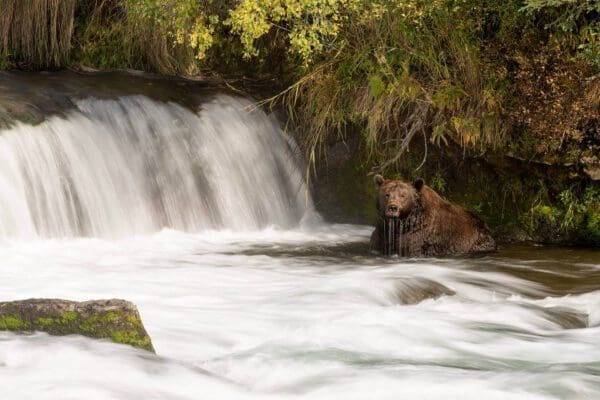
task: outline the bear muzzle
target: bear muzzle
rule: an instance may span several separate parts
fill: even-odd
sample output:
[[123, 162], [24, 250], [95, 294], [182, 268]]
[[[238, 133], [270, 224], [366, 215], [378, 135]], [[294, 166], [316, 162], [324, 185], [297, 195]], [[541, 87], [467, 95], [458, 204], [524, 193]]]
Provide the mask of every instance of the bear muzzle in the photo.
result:
[[391, 204], [387, 206], [385, 212], [385, 216], [389, 218], [396, 218], [400, 217], [400, 210], [399, 206], [392, 204]]

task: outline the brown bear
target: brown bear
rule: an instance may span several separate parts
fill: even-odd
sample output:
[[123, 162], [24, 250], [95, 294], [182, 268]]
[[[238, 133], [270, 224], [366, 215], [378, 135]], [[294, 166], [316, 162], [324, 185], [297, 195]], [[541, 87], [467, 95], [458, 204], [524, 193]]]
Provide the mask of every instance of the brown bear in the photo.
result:
[[432, 189], [426, 185], [422, 179], [418, 179], [411, 184], [398, 180], [386, 180], [380, 175], [374, 175], [374, 181], [378, 191], [377, 200], [378, 219], [375, 230], [371, 237], [371, 250], [378, 251], [386, 255], [397, 254], [401, 256], [432, 256], [488, 252], [496, 250], [496, 244], [484, 222], [461, 207], [446, 202]]

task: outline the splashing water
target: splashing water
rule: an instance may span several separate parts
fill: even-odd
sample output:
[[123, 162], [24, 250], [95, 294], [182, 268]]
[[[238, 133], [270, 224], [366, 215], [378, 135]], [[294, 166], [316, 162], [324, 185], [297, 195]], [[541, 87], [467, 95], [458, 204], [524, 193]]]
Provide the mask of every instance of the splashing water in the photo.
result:
[[287, 228], [297, 225], [305, 215], [312, 213], [312, 206], [303, 181], [294, 143], [284, 135], [277, 123], [260, 110], [249, 113], [244, 110], [250, 101], [218, 94], [212, 101], [205, 103], [198, 114], [176, 104], [157, 102], [142, 96], [132, 96], [111, 100], [86, 99], [77, 102], [77, 109], [64, 117], [53, 117], [37, 126], [18, 124], [0, 135], [0, 238], [31, 237], [38, 235], [46, 237], [84, 236], [117, 237], [157, 231], [164, 227], [187, 231], [221, 228], [251, 230], [273, 225]]
[[[367, 242], [371, 227], [301, 223], [315, 214], [306, 192], [294, 143], [284, 136], [277, 123], [261, 112], [244, 112], [247, 100], [222, 95], [215, 96], [197, 111], [136, 95], [107, 100], [89, 99], [75, 101], [77, 108], [63, 117], [53, 116], [36, 126], [20, 124], [0, 132], [0, 301], [36, 297], [73, 299], [125, 298], [137, 304], [158, 355], [122, 345], [75, 336], [58, 337], [0, 332], [0, 384], [3, 399], [223, 399], [525, 399], [529, 400], [590, 399], [600, 398], [600, 253], [594, 251], [516, 247], [480, 258], [420, 259], [379, 258], [369, 254]], [[418, 239], [419, 220], [384, 222], [384, 233], [400, 240], [384, 242], [390, 253], [410, 254]]]
[[423, 237], [424, 233], [423, 226], [423, 217], [421, 213], [417, 212], [411, 214], [405, 218], [383, 218], [384, 246], [384, 255], [390, 255], [409, 256], [413, 257], [422, 255], [423, 247]]
[[51, 337], [44, 334], [20, 335], [0, 331], [0, 379], [6, 399], [129, 399], [150, 398], [173, 399], [307, 399], [489, 399], [524, 400], [593, 399], [600, 395], [600, 278], [599, 253], [588, 255], [566, 250], [514, 249], [477, 259], [405, 259], [373, 257], [361, 251], [371, 228], [348, 226], [322, 226], [317, 230], [289, 231], [267, 230], [250, 233], [212, 231], [196, 235], [168, 230], [153, 235], [115, 240], [82, 239], [23, 241], [0, 246], [1, 300], [34, 297], [65, 297], [73, 299], [124, 297], [136, 303], [156, 349], [157, 357], [127, 346], [77, 337]]

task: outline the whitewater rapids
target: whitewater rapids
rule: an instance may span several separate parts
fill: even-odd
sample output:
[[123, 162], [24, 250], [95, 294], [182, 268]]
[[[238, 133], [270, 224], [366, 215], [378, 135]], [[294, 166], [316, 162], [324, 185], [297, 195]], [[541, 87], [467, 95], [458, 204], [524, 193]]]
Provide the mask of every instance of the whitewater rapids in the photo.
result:
[[[123, 345], [76, 336], [54, 337], [43, 334], [0, 333], [0, 395], [6, 400], [213, 399], [595, 399], [600, 398], [600, 255], [599, 251], [512, 246], [482, 258], [417, 259], [379, 258], [367, 252], [371, 227], [325, 224], [315, 211], [303, 178], [304, 168], [292, 139], [285, 134], [275, 119], [261, 111], [247, 113], [250, 101], [220, 94], [208, 98], [198, 110], [137, 94], [107, 99], [73, 98], [74, 107], [35, 125], [16, 123], [0, 132], [0, 301], [35, 297], [77, 300], [123, 298], [136, 303], [158, 355]], [[407, 300], [424, 293], [421, 303]], [[442, 287], [441, 296], [428, 296]]]
[[[557, 262], [552, 250], [529, 252], [523, 261], [509, 253], [478, 259], [418, 260], [399, 261], [373, 257], [363, 251], [370, 229], [339, 224], [314, 230], [238, 232], [225, 231], [191, 234], [168, 230], [152, 235], [117, 240], [75, 239], [6, 242], [0, 249], [0, 280], [4, 283], [0, 300], [34, 297], [64, 297], [75, 300], [118, 297], [136, 302], [159, 356], [126, 346], [79, 337], [51, 337], [44, 334], [22, 335], [0, 332], [0, 378], [5, 399], [244, 399], [248, 398], [373, 399], [593, 399], [600, 395], [600, 315], [599, 266], [575, 253], [563, 253], [564, 261]], [[445, 286], [457, 294], [427, 300], [415, 305], [402, 305], [403, 294], [423, 278]], [[572, 281], [580, 293], [572, 294], [547, 282]], [[584, 325], [572, 325], [565, 311], [582, 315]], [[538, 271], [535, 279], [518, 276], [528, 270]]]

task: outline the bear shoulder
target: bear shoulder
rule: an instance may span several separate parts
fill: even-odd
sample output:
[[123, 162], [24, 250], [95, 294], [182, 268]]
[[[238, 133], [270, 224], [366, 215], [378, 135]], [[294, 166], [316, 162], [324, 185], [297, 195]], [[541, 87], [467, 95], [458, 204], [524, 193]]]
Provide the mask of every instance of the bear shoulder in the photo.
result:
[[448, 212], [452, 212], [455, 206], [444, 199], [433, 189], [427, 185], [423, 185], [419, 193], [422, 206], [425, 211], [430, 210], [440, 210]]

